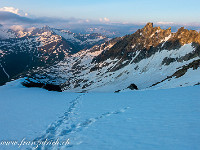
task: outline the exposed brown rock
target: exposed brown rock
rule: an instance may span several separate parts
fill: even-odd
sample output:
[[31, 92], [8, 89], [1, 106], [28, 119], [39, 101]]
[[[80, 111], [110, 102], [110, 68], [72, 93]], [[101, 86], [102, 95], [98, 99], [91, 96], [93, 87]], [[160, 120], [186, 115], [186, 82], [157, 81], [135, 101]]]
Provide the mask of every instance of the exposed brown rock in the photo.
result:
[[[142, 58], [151, 56], [154, 52], [164, 49], [171, 50], [180, 48], [182, 45], [190, 43], [195, 43], [200, 44], [200, 33], [194, 30], [190, 30], [184, 29], [184, 27], [180, 28], [176, 33], [172, 33], [171, 31], [171, 27], [165, 30], [166, 29], [162, 29], [159, 27], [153, 27], [153, 23], [147, 23], [147, 25], [142, 29], [137, 30], [136, 32], [131, 35], [127, 35], [120, 39], [113, 47], [96, 57], [93, 62], [95, 61], [98, 62], [102, 62], [109, 58], [111, 59], [115, 59], [116, 58], [124, 60], [128, 60], [132, 58], [135, 51], [145, 51], [142, 56], [137, 56]], [[161, 44], [164, 43], [164, 45]]]

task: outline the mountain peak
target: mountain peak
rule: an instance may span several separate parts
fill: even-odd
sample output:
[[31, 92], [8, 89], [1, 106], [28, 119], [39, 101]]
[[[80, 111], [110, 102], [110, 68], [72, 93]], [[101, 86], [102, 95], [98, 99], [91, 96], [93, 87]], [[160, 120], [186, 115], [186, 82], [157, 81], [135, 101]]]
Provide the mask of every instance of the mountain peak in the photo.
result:
[[145, 28], [153, 28], [153, 23], [149, 22], [145, 25]]
[[46, 25], [41, 28], [44, 30], [50, 30], [51, 28], [47, 25]]

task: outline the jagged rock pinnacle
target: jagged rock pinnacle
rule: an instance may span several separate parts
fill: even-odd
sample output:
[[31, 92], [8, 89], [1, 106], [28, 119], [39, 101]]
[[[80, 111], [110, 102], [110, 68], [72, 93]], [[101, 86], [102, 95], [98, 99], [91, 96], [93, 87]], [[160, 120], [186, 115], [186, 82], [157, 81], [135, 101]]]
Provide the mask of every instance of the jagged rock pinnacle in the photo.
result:
[[146, 28], [153, 28], [153, 23], [150, 22], [146, 24], [145, 27]]

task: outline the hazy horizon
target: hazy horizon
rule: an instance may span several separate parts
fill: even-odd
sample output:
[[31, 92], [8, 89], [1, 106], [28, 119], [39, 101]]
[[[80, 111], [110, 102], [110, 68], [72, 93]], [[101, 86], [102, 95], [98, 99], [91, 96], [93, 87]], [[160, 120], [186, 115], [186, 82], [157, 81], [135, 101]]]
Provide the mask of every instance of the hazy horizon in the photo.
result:
[[[58, 21], [72, 20], [78, 23], [104, 23], [136, 24], [144, 24], [148, 22], [152, 22], [163, 25], [168, 24], [199, 25], [200, 12], [198, 8], [200, 1], [194, 0], [182, 0], [181, 2], [178, 0], [172, 0], [164, 1], [154, 0], [150, 1], [144, 0], [139, 1], [131, 0], [119, 1], [121, 0], [108, 0], [110, 1], [103, 0], [99, 1], [85, 0], [77, 0], [73, 1], [59, 0], [55, 1], [51, 0], [47, 1], [31, 0], [27, 1], [23, 0], [14, 0], [6, 1], [2, 0], [0, 6], [0, 12], [10, 12], [23, 17], [24, 21], [29, 21], [24, 18], [31, 18], [38, 19], [37, 21], [46, 21], [43, 19], [40, 20], [37, 18], [45, 18], [47, 22], [47, 20], [51, 18], [54, 19], [58, 19]], [[0, 16], [0, 23], [4, 21]]]

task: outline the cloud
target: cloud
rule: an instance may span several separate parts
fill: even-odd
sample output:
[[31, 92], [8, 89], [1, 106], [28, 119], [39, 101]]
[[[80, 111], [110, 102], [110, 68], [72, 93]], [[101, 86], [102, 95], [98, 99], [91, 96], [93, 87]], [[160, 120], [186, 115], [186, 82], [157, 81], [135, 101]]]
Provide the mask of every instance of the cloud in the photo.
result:
[[106, 18], [100, 18], [99, 21], [102, 22], [110, 22], [110, 19], [109, 19], [105, 17]]
[[104, 20], [106, 22], [110, 22], [110, 19], [109, 19], [105, 17]]
[[84, 22], [88, 22], [90, 20], [77, 19], [73, 18], [67, 19], [56, 18], [44, 17], [29, 17], [31, 16], [21, 10], [13, 7], [2, 7], [4, 8], [0, 8], [0, 24], [9, 24], [13, 25], [20, 24], [38, 24], [55, 23], [65, 23], [76, 22], [76, 23], [80, 22], [80, 23]]
[[88, 19], [86, 19], [85, 22], [89, 23], [91, 21]]
[[35, 29], [37, 28], [33, 27], [27, 28], [22, 25], [12, 25], [14, 26], [10, 26], [9, 28], [15, 31], [24, 31], [31, 32]]
[[62, 18], [44, 17], [34, 17], [31, 15], [29, 15], [21, 10], [17, 8], [11, 7], [2, 7], [4, 8], [0, 8], [0, 24], [2, 24], [6, 26], [19, 25], [29, 26], [33, 26], [38, 25], [36, 26], [45, 25], [52, 25], [71, 24], [105, 24], [112, 23], [109, 18], [105, 17], [104, 18], [100, 18], [99, 21], [97, 20], [82, 19], [76, 18]]
[[25, 28], [21, 25], [14, 25], [9, 28], [15, 31], [23, 31], [24, 29]]
[[20, 23], [29, 24], [37, 24], [48, 23], [63, 22], [69, 22], [70, 20], [72, 21], [76, 19], [63, 20], [65, 19], [51, 18], [46, 17], [40, 18], [31, 18], [17, 15], [17, 14], [9, 12], [4, 11], [0, 11], [0, 24], [16, 24]]
[[33, 24], [59, 24], [57, 23], [79, 24], [88, 23], [91, 21], [89, 20], [88, 20], [72, 18], [65, 19], [61, 18], [43, 17], [38, 17], [32, 18], [34, 17], [29, 17], [27, 14], [22, 11], [19, 10], [12, 7], [3, 7], [5, 8], [0, 8], [0, 24], [9, 25], [27, 24]]
[[4, 8], [0, 8], [0, 11], [9, 12], [13, 13], [20, 16], [27, 17], [28, 15], [28, 13], [26, 13], [21, 10], [17, 8], [11, 7], [2, 7]]
[[158, 22], [155, 24], [162, 25], [170, 25], [175, 23], [173, 22], [164, 22], [160, 21], [162, 22]]
[[32, 23], [33, 21], [33, 20], [27, 17], [20, 16], [14, 13], [4, 11], [0, 11], [0, 23], [4, 23], [8, 22], [13, 23], [19, 22], [20, 23], [29, 23], [27, 22]]

